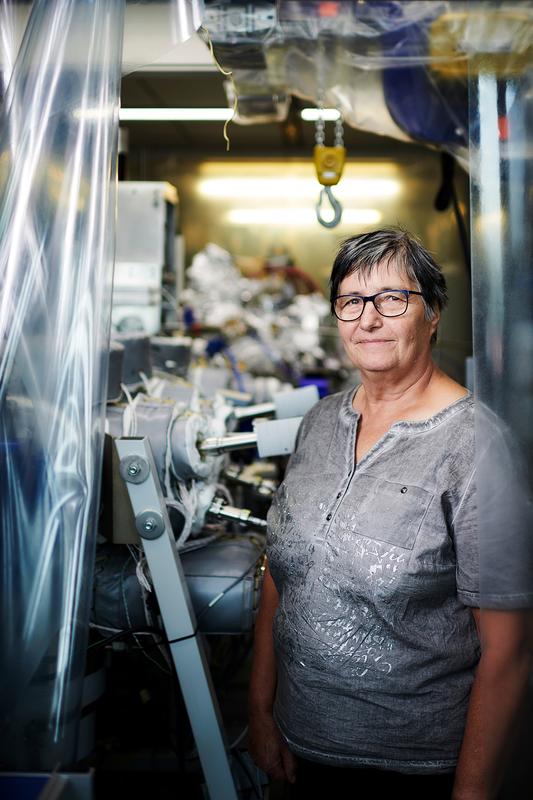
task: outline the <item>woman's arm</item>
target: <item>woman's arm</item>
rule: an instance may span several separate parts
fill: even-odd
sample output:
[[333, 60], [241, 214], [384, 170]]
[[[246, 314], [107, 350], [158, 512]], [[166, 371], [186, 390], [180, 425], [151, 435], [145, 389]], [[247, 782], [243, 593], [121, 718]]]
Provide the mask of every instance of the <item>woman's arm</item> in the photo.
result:
[[504, 775], [505, 763], [511, 749], [522, 700], [526, 689], [532, 662], [532, 614], [530, 610], [517, 611], [473, 610], [481, 643], [482, 653], [471, 691], [464, 737], [457, 768], [452, 800], [494, 800]]
[[294, 782], [296, 767], [295, 759], [282, 737], [272, 715], [277, 679], [277, 672], [272, 633], [272, 622], [280, 599], [267, 566], [264, 577], [260, 604], [255, 626], [253, 655], [249, 696], [249, 745], [251, 754], [256, 764], [274, 779], [284, 779]]

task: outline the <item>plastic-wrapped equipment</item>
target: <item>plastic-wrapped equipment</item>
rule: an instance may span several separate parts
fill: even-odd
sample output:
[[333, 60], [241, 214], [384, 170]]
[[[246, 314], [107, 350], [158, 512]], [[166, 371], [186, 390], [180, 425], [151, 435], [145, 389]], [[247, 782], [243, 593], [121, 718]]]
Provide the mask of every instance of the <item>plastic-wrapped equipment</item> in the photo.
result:
[[115, 436], [149, 436], [161, 484], [165, 487], [169, 469], [175, 478], [182, 480], [214, 478], [221, 466], [211, 458], [204, 460], [198, 450], [197, 444], [200, 439], [208, 436], [221, 435], [226, 431], [223, 426], [214, 418], [209, 419], [205, 416], [187, 409], [184, 403], [177, 403], [147, 397], [139, 393], [131, 405], [121, 405], [109, 406], [107, 410], [107, 423], [109, 433]]
[[[189, 286], [181, 295], [195, 321], [209, 327], [222, 326], [224, 336], [211, 339], [207, 347], [207, 354], [222, 353], [230, 362], [238, 389], [243, 392], [245, 381], [240, 365], [259, 376], [276, 375], [284, 379], [290, 376], [294, 383], [300, 366], [312, 368], [322, 361], [325, 355], [320, 342], [320, 327], [329, 316], [329, 305], [321, 293], [315, 291], [311, 294], [297, 294], [295, 285], [279, 279], [287, 273], [283, 268], [271, 268], [265, 279], [247, 278], [238, 271], [229, 253], [216, 245], [208, 244], [205, 249], [197, 254], [187, 272]], [[308, 275], [292, 267], [292, 271], [307, 280]]]
[[[198, 622], [201, 633], [238, 634], [251, 631], [259, 597], [261, 578], [260, 561], [264, 548], [262, 539], [239, 535], [219, 538], [196, 549], [191, 548], [179, 555]], [[142, 556], [137, 549], [114, 545], [106, 545], [99, 548], [96, 563], [92, 620], [93, 625], [111, 629], [142, 628], [156, 624], [157, 612], [151, 580], [143, 568]], [[141, 569], [145, 578], [138, 579]]]
[[533, 4], [529, 2], [497, 3], [485, 0], [474, 3], [458, 0], [428, 0], [420, 2], [397, 0], [322, 2], [318, 0], [258, 0], [252, 3], [229, 3], [222, 0], [206, 0], [206, 21], [220, 64], [232, 70], [237, 95], [243, 97], [235, 122], [272, 121], [280, 118], [280, 104], [275, 100], [292, 94], [307, 101], [338, 109], [348, 125], [401, 139], [412, 139], [445, 147], [467, 162], [468, 132], [468, 105], [467, 88], [468, 62], [477, 55], [490, 53], [499, 59], [500, 68], [512, 69], [526, 61], [531, 49]]

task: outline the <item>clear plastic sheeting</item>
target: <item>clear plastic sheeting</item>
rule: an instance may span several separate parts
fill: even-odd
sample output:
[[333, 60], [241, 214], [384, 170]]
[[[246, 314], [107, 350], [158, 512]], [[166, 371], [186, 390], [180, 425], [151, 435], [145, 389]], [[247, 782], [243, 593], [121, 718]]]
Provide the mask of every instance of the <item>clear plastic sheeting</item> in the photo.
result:
[[478, 505], [481, 557], [481, 602], [488, 607], [502, 605], [533, 606], [533, 510], [531, 504], [533, 489], [533, 281], [532, 271], [533, 235], [531, 223], [533, 209], [531, 187], [533, 179], [533, 58], [509, 52], [503, 59], [486, 54], [472, 60], [470, 67], [471, 196], [475, 390], [478, 400], [476, 430]]
[[8, 87], [21, 38], [25, 27], [25, 23], [17, 13], [13, 3], [7, 0], [3, 0], [0, 5], [0, 98], [3, 102]]
[[76, 761], [76, 725], [81, 702], [98, 502], [105, 403], [114, 238], [115, 174], [124, 0], [38, 0], [33, 4], [2, 109], [0, 149], [0, 522], [2, 618], [0, 633], [1, 673], [1, 759], [4, 767], [20, 769], [49, 769]]
[[[347, 123], [355, 127], [401, 139], [421, 141], [444, 147], [467, 162], [468, 134], [468, 62], [479, 53], [491, 53], [503, 64], [525, 63], [532, 46], [533, 3], [529, 2], [470, 2], [430, 0], [426, 2], [379, 1], [375, 2], [329, 2], [289, 0], [228, 3], [218, 0], [206, 0], [206, 20], [220, 64], [235, 71], [233, 77], [239, 100], [238, 123], [249, 119], [271, 121], [279, 118], [279, 98], [293, 94], [302, 99], [338, 109]], [[270, 100], [271, 111], [261, 115]]]
[[[146, 66], [166, 68], [168, 64], [174, 65], [180, 62], [184, 43], [189, 40], [202, 24], [204, 16], [204, 0], [123, 0], [126, 6], [124, 24], [124, 33], [122, 51], [122, 74], [126, 75]], [[32, 0], [0, 0], [0, 60], [1, 82], [5, 89], [25, 29], [32, 6]]]
[[204, 0], [158, 0], [147, 2], [143, 0], [126, 0], [122, 70], [124, 75], [148, 65], [156, 67], [158, 63], [164, 65], [178, 55], [181, 47], [202, 25], [204, 13]]

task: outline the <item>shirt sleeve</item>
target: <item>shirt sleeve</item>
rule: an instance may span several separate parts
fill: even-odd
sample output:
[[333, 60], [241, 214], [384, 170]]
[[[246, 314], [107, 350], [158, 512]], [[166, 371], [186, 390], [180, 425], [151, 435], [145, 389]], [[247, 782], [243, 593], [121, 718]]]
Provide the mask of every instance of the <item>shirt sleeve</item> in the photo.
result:
[[516, 609], [533, 607], [533, 510], [527, 482], [527, 468], [520, 449], [510, 431], [503, 423], [494, 430], [493, 434], [485, 439], [483, 419], [476, 429], [477, 447], [476, 463], [477, 517], [479, 541], [480, 599], [482, 607], [498, 609]]
[[480, 583], [479, 542], [477, 520], [475, 469], [473, 469], [468, 478], [466, 486], [461, 492], [453, 491], [452, 496], [455, 500], [452, 521], [452, 533], [456, 557], [456, 576], [457, 594], [460, 600], [467, 606], [480, 607]]
[[533, 510], [527, 487], [526, 471], [518, 448], [503, 425], [492, 429], [487, 437], [480, 436], [488, 429], [477, 430], [475, 465], [461, 494], [452, 495], [453, 503], [452, 533], [456, 554], [456, 573], [457, 595], [465, 605], [494, 609], [509, 610], [533, 607]]

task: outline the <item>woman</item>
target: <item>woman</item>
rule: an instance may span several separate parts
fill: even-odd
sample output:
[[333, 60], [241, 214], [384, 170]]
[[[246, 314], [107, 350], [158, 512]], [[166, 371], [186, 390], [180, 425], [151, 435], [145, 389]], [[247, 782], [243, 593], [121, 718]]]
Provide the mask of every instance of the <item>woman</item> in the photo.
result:
[[435, 366], [430, 353], [446, 298], [445, 279], [429, 252], [406, 231], [387, 229], [352, 237], [342, 244], [331, 274], [331, 305], [347, 355], [361, 374], [361, 385], [354, 389], [325, 398], [306, 415], [286, 475], [269, 514], [268, 564], [257, 622], [250, 694], [250, 750], [257, 764], [272, 776], [294, 784], [293, 797], [319, 796], [319, 791], [372, 792], [377, 798], [402, 789], [411, 797], [487, 800], [495, 796], [501, 753], [528, 674], [530, 660], [521, 613], [486, 611], [481, 637], [474, 476], [474, 402], [470, 393]]

